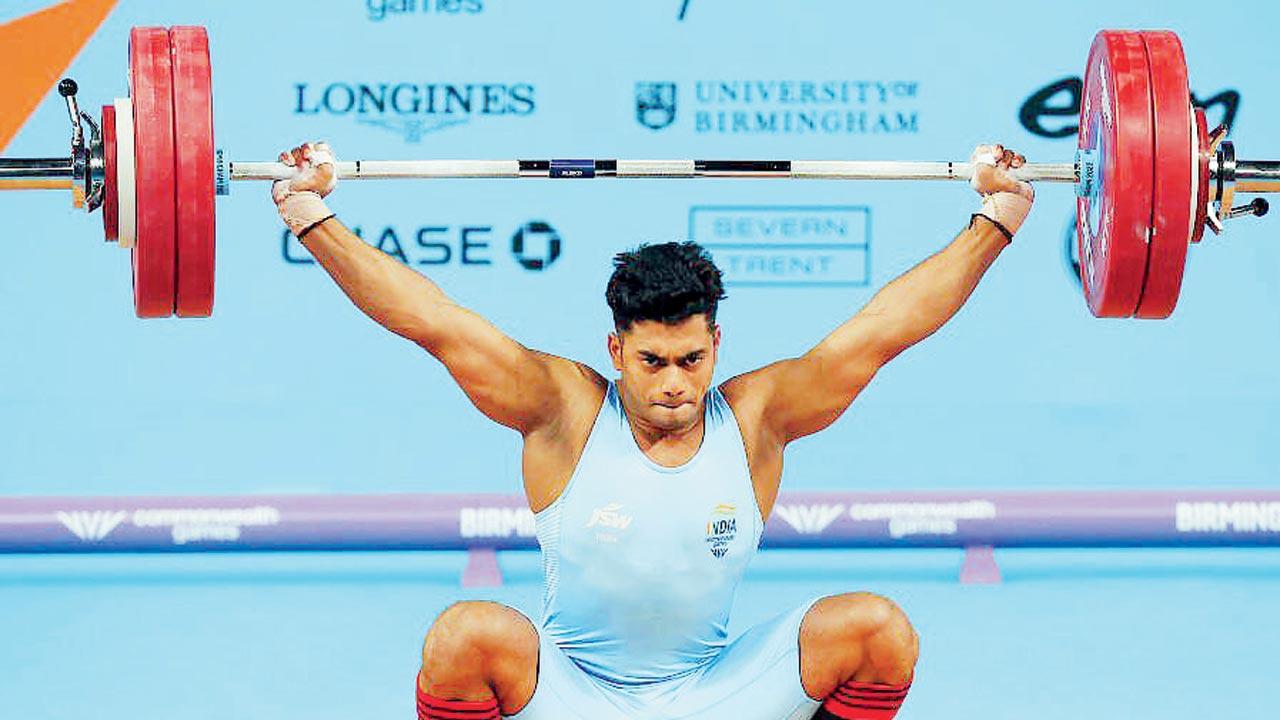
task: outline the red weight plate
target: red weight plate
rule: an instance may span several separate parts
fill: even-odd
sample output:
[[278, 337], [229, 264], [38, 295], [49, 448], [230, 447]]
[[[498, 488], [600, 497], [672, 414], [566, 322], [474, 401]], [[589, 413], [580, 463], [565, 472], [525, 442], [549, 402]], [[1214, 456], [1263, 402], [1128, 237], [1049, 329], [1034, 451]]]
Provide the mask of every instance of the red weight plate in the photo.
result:
[[175, 143], [177, 148], [174, 176], [176, 187], [177, 248], [176, 314], [181, 317], [208, 317], [212, 312], [214, 297], [215, 229], [214, 147], [212, 109], [211, 68], [207, 34], [203, 27], [172, 27], [169, 32], [173, 64], [173, 114]]
[[1207, 218], [1212, 199], [1210, 181], [1210, 151], [1207, 121], [1204, 110], [1197, 107], [1194, 111], [1196, 127], [1199, 170], [1199, 180], [1195, 222], [1191, 239], [1194, 244], [1200, 242], [1207, 224]]
[[1085, 72], [1078, 147], [1097, 154], [1097, 178], [1092, 195], [1078, 198], [1077, 236], [1082, 278], [1087, 302], [1095, 317], [1130, 317], [1138, 305], [1146, 269], [1148, 240], [1151, 222], [1153, 139], [1149, 65], [1141, 36], [1135, 32], [1102, 31], [1094, 38]]
[[1191, 102], [1187, 69], [1182, 46], [1176, 34], [1166, 31], [1145, 31], [1140, 34], [1148, 52], [1155, 142], [1151, 227], [1152, 231], [1145, 282], [1136, 312], [1136, 317], [1156, 319], [1167, 318], [1175, 308], [1180, 292], [1188, 248], [1192, 240], [1197, 188], [1199, 180], [1198, 140]]
[[116, 166], [116, 133], [115, 110], [114, 105], [107, 105], [102, 108], [101, 119], [104, 169], [102, 211], [105, 238], [109, 241], [118, 241], [118, 208]]
[[141, 27], [132, 29], [130, 36], [130, 93], [134, 117], [136, 171], [137, 239], [133, 252], [135, 312], [140, 317], [167, 317], [173, 313], [175, 281], [175, 190], [173, 181], [174, 161], [172, 67], [168, 32], [165, 28]]

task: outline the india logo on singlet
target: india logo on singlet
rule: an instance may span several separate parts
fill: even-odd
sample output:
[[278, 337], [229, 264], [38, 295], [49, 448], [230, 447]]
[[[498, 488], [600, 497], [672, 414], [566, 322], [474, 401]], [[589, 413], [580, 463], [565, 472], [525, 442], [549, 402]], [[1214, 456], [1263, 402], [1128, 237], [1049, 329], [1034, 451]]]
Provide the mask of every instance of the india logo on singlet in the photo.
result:
[[736, 506], [732, 504], [718, 504], [712, 511], [706, 527], [706, 541], [712, 555], [717, 558], [723, 558], [727, 553], [731, 542], [735, 539], [737, 534], [736, 521]]

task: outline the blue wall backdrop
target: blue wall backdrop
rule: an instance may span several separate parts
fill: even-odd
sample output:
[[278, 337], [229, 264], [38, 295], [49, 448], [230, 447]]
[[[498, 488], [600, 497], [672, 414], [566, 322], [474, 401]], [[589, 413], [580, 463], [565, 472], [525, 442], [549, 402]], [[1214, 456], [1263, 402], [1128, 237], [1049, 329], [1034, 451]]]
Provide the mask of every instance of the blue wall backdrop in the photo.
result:
[[[1173, 28], [1184, 39], [1193, 92], [1209, 105], [1210, 123], [1230, 119], [1241, 156], [1280, 157], [1274, 35], [1280, 12], [1273, 4], [1127, 1], [991, 4], [749, 0], [549, 1], [522, 0], [363, 0], [163, 3], [123, 0], [71, 66], [87, 110], [124, 95], [127, 37], [131, 25], [204, 24], [212, 34], [217, 142], [232, 158], [265, 160], [306, 139], [328, 139], [341, 159], [546, 157], [964, 159], [978, 142], [1002, 141], [1037, 161], [1069, 161], [1074, 147], [1073, 90], [1093, 34], [1102, 27]], [[218, 301], [212, 320], [137, 321], [132, 313], [128, 254], [101, 240], [101, 218], [73, 211], [65, 194], [5, 193], [0, 205], [0, 495], [212, 494], [266, 492], [519, 491], [518, 437], [480, 417], [434, 359], [365, 319], [283, 230], [264, 184], [238, 183], [218, 204]], [[1028, 223], [957, 318], [931, 339], [893, 362], [833, 428], [788, 450], [784, 489], [1275, 487], [1280, 466], [1280, 217], [1240, 221], [1191, 250], [1181, 304], [1169, 322], [1101, 320], [1090, 317], [1063, 255], [1075, 198], [1068, 186], [1042, 186]], [[605, 285], [613, 254], [642, 242], [691, 238], [711, 244], [730, 277], [719, 379], [807, 349], [862, 306], [878, 288], [949, 241], [977, 206], [964, 184], [698, 181], [529, 181], [345, 182], [328, 201], [341, 218], [530, 347], [583, 360], [607, 373]], [[17, 558], [0, 566], [0, 717], [411, 717], [409, 684], [421, 635], [438, 609], [457, 597], [458, 555], [185, 559]], [[1253, 692], [1274, 682], [1278, 564], [1273, 553], [1101, 553], [1009, 552], [1006, 588], [989, 591], [953, 586], [956, 554], [935, 553], [773, 554], [752, 575], [734, 628], [777, 612], [814, 591], [868, 588], [893, 595], [911, 612], [927, 641], [913, 717], [1099, 717], [1197, 717], [1210, 713], [1273, 715], [1274, 703]], [[16, 156], [58, 155], [67, 144], [65, 109], [53, 90], [4, 152]], [[536, 612], [536, 557], [505, 558], [513, 585], [491, 596]], [[0, 23], [51, 3], [0, 2]], [[785, 555], [792, 581], [768, 584]], [[810, 248], [752, 250], [765, 242]]]
[[[122, 3], [71, 68], [91, 108], [124, 93], [127, 31], [134, 24], [206, 24], [213, 42], [217, 141], [235, 159], [266, 159], [305, 139], [326, 138], [346, 158], [592, 157], [964, 158], [978, 141], [999, 140], [1042, 162], [1070, 160], [1074, 139], [1042, 136], [1072, 126], [1070, 89], [1043, 99], [1038, 135], [1019, 122], [1028, 98], [1055, 82], [1080, 75], [1091, 35], [1102, 26], [1174, 28], [1184, 39], [1196, 96], [1239, 98], [1210, 107], [1211, 122], [1232, 113], [1241, 154], [1266, 158], [1280, 153], [1270, 130], [1280, 99], [1263, 52], [1267, 22], [1246, 22], [1229, 42], [1202, 23], [1197, 3], [1036, 4], [992, 14], [942, 2], [902, 6], [831, 2], [391, 2], [350, 0], [324, 3]], [[7, 194], [0, 209], [10, 231], [1, 268], [0, 493], [125, 493], [517, 489], [517, 437], [479, 417], [434, 359], [362, 318], [298, 244], [285, 242], [264, 184], [240, 184], [218, 204], [218, 305], [212, 321], [139, 322], [130, 313], [128, 256], [100, 240], [99, 218], [72, 212], [63, 194]], [[935, 337], [893, 363], [835, 428], [789, 451], [788, 487], [1022, 487], [1252, 485], [1272, 483], [1280, 458], [1277, 424], [1276, 222], [1244, 220], [1192, 250], [1182, 304], [1168, 323], [1091, 319], [1062, 259], [1073, 199], [1069, 186], [1044, 186], [1027, 226], [958, 318]], [[739, 246], [716, 253], [734, 280], [763, 281], [766, 287], [733, 285], [723, 309], [722, 378], [809, 348], [889, 280], [949, 241], [976, 204], [962, 184], [692, 181], [563, 183], [439, 181], [346, 183], [329, 202], [342, 218], [526, 344], [607, 368], [604, 290], [611, 254], [643, 241], [686, 238]], [[66, 145], [65, 110], [53, 92], [6, 152], [47, 155]], [[513, 235], [538, 220], [551, 230], [526, 230], [525, 256], [546, 257], [553, 232], [561, 253], [542, 270], [527, 270], [512, 251]], [[650, 83], [674, 85], [674, 113], [636, 110]], [[785, 243], [826, 244], [826, 250], [767, 252], [741, 248], [776, 238]], [[473, 94], [469, 113], [448, 92]]]

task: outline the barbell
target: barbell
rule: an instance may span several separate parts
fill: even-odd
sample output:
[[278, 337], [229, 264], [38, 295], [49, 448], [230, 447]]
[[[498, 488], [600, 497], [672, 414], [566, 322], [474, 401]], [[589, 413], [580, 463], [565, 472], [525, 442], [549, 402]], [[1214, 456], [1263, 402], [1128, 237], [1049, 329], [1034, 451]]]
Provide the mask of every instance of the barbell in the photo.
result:
[[[1071, 163], [1028, 163], [1012, 173], [1031, 182], [1073, 183], [1076, 192], [1078, 249], [1082, 284], [1089, 309], [1097, 317], [1168, 318], [1179, 297], [1189, 245], [1200, 241], [1206, 227], [1219, 234], [1229, 218], [1267, 213], [1267, 203], [1260, 198], [1235, 207], [1235, 193], [1280, 193], [1280, 162], [1238, 160], [1224, 125], [1209, 131], [1203, 110], [1193, 107], [1183, 46], [1172, 31], [1101, 31], [1094, 37], [1085, 67], [1077, 150]], [[286, 179], [295, 171], [281, 162], [231, 161], [214, 144], [210, 53], [207, 31], [198, 26], [132, 28], [129, 43], [129, 96], [102, 107], [100, 123], [78, 108], [75, 83], [67, 78], [58, 85], [72, 120], [72, 146], [69, 158], [0, 158], [0, 189], [71, 189], [75, 205], [102, 212], [105, 238], [132, 252], [134, 304], [138, 317], [207, 317], [213, 310], [215, 257], [215, 196], [229, 194], [232, 181]], [[660, 160], [556, 159], [548, 160], [355, 160], [335, 164], [340, 179], [475, 178], [764, 178], [870, 180], [969, 180], [974, 168], [967, 162], [804, 160]]]

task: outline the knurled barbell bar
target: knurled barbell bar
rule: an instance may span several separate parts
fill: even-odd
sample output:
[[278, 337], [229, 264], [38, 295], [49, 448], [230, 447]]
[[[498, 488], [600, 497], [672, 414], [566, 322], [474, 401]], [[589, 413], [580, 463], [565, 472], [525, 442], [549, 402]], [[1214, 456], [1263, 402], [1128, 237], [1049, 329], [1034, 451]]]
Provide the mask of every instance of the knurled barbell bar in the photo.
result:
[[[1026, 164], [1012, 173], [1023, 180], [1075, 184], [1077, 200], [1077, 239], [1083, 287], [1089, 308], [1098, 317], [1167, 318], [1177, 303], [1189, 245], [1200, 240], [1206, 226], [1218, 234], [1230, 218], [1267, 213], [1267, 203], [1260, 198], [1234, 207], [1235, 193], [1280, 193], [1280, 162], [1238, 160], [1224, 125], [1209, 131], [1203, 111], [1192, 106], [1183, 47], [1172, 31], [1104, 31], [1096, 34], [1086, 64], [1076, 157], [1070, 163]], [[72, 189], [75, 203], [91, 211], [102, 207], [106, 238], [132, 250], [136, 314], [141, 317], [204, 317], [213, 311], [216, 195], [229, 194], [231, 181], [289, 179], [295, 170], [278, 162], [229, 161], [214, 145], [210, 56], [207, 33], [203, 27], [142, 27], [131, 30], [129, 53], [129, 96], [104, 107], [100, 124], [77, 107], [75, 82], [64, 80], [59, 87], [72, 118], [73, 140], [69, 158], [0, 158], [0, 189]], [[804, 160], [670, 160], [554, 159], [550, 160], [366, 160], [338, 162], [335, 170], [341, 179], [546, 178], [772, 178], [851, 180], [969, 180], [974, 168], [967, 162]]]

